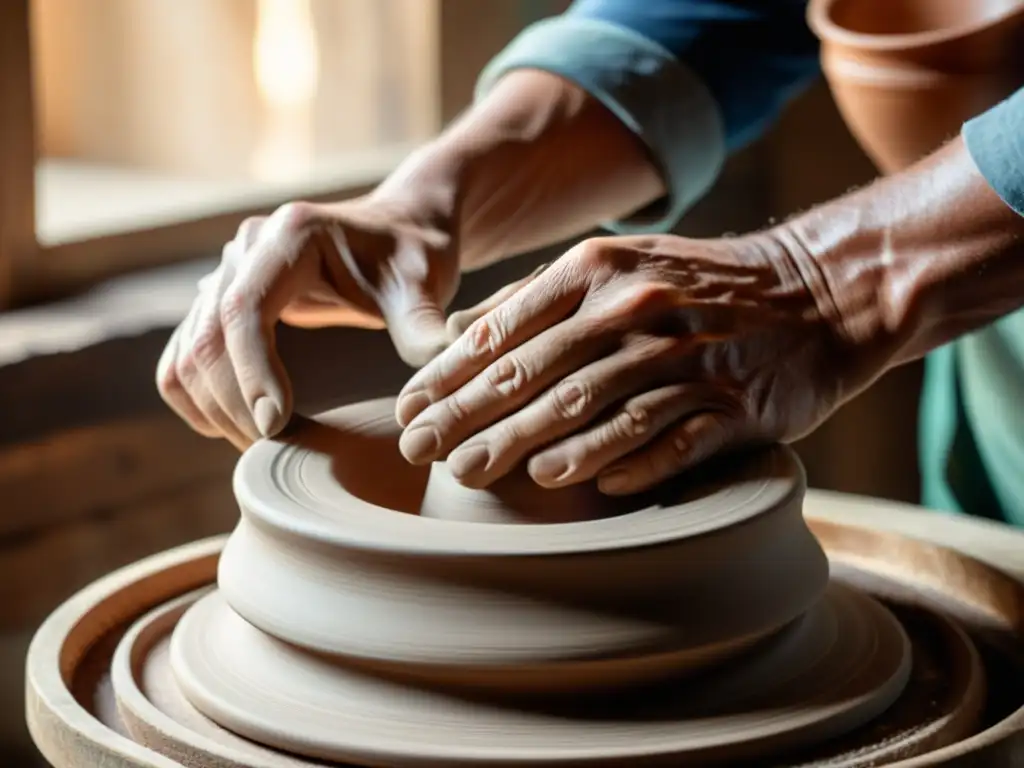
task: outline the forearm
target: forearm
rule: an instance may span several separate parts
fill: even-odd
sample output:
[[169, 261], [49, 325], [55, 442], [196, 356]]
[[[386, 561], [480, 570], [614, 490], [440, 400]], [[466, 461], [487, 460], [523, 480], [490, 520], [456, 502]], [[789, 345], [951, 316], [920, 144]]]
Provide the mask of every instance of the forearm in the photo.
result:
[[891, 366], [913, 360], [959, 336], [979, 328], [1024, 305], [1024, 218], [1005, 203], [983, 176], [961, 137], [915, 166], [794, 218], [775, 231], [789, 248], [809, 255], [805, 277], [818, 297], [822, 312], [832, 315], [839, 333], [852, 343], [872, 346]]
[[414, 203], [456, 231], [463, 268], [474, 268], [511, 255], [522, 253], [586, 232], [603, 221], [626, 216], [666, 194], [664, 181], [645, 146], [613, 113], [581, 88], [553, 74], [532, 70], [511, 72], [438, 138], [416, 153], [384, 183], [377, 193], [388, 196], [415, 196]]
[[[748, 134], [751, 115], [725, 123], [723, 107], [708, 83], [718, 83], [730, 105], [739, 98], [723, 84], [737, 79], [701, 66], [701, 51], [719, 37], [726, 43], [735, 36], [728, 8], [719, 8], [709, 21], [706, 1], [664, 0], [636, 4], [629, 0], [603, 0], [599, 3], [575, 2], [566, 13], [529, 26], [487, 65], [479, 77], [475, 104], [438, 139], [422, 149], [383, 187], [383, 194], [413, 196], [430, 218], [441, 220], [458, 243], [463, 268], [471, 268], [587, 232], [599, 225], [621, 234], [662, 233], [671, 230], [681, 217], [713, 184], [725, 158], [730, 137]], [[784, 78], [756, 90], [780, 94], [791, 86]]]

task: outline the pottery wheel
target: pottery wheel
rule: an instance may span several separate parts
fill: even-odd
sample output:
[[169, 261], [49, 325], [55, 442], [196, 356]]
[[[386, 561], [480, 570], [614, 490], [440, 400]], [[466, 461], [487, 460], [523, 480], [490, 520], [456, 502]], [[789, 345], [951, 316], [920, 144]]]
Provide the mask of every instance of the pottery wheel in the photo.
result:
[[460, 487], [441, 466], [412, 468], [399, 456], [391, 400], [347, 407], [285, 439], [258, 444], [240, 460], [234, 483], [243, 518], [224, 548], [215, 589], [184, 610], [166, 646], [174, 684], [198, 716], [249, 741], [306, 758], [369, 765], [565, 765], [720, 764], [807, 748], [858, 729], [888, 710], [904, 693], [913, 663], [910, 641], [896, 618], [873, 598], [828, 579], [828, 562], [801, 515], [805, 478], [791, 451], [780, 447], [733, 458], [643, 496], [614, 501], [585, 486], [552, 493], [516, 476], [485, 492]]
[[897, 621], [875, 601], [836, 585], [809, 611], [761, 649], [712, 676], [559, 702], [544, 698], [503, 703], [482, 696], [470, 697], [388, 680], [304, 652], [260, 632], [228, 608], [219, 592], [203, 598], [184, 615], [171, 641], [171, 663], [179, 686], [194, 706], [212, 720], [248, 738], [285, 750], [323, 759], [369, 764], [458, 763], [462, 764], [543, 763], [595, 764], [605, 760], [628, 760], [637, 765], [646, 758], [709, 758], [724, 753], [735, 760], [847, 732], [880, 714], [896, 700], [906, 682], [910, 664], [908, 641]]
[[[127, 730], [135, 741], [151, 747], [185, 765], [257, 768], [324, 768], [328, 763], [264, 746], [229, 731], [198, 711], [183, 693], [171, 669], [171, 638], [178, 621], [199, 596], [210, 594], [212, 590], [205, 589], [171, 601], [140, 618], [121, 640], [109, 665], [116, 702], [106, 698], [103, 687], [97, 689], [96, 706], [119, 731]], [[964, 736], [975, 726], [983, 704], [984, 684], [977, 655], [967, 637], [945, 617], [917, 609], [908, 614], [901, 608], [897, 616], [904, 623], [913, 644], [913, 666], [911, 677], [901, 697], [879, 717], [843, 736], [772, 762], [778, 768], [788, 767], [873, 768], [934, 749]], [[119, 712], [117, 720], [110, 720], [109, 713]]]

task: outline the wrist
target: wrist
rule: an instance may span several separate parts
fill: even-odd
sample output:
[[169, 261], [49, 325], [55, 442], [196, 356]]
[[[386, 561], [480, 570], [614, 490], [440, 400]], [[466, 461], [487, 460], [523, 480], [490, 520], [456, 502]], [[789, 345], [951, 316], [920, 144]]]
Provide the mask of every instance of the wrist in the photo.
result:
[[917, 286], [901, 278], [905, 265], [896, 261], [889, 250], [889, 227], [874, 215], [866, 199], [855, 195], [818, 206], [773, 228], [769, 233], [785, 256], [790, 270], [812, 297], [818, 315], [837, 339], [851, 350], [872, 350], [872, 357], [893, 358], [899, 356], [899, 350], [913, 334], [917, 321], [913, 314], [914, 309], [920, 309]]
[[963, 334], [979, 328], [1024, 305], [1024, 220], [993, 193], [959, 138], [911, 168], [811, 210], [778, 227], [778, 234], [808, 263], [807, 271], [820, 274], [822, 300], [834, 306], [835, 329], [846, 341], [878, 351], [884, 369], [913, 360]]
[[457, 243], [460, 214], [459, 207], [464, 161], [459, 155], [440, 145], [438, 139], [425, 144], [411, 152], [395, 170], [363, 199], [369, 204], [379, 208], [401, 212], [401, 216], [422, 227], [441, 233]]
[[396, 200], [448, 225], [459, 244], [460, 261], [467, 269], [583, 235], [604, 221], [628, 214], [665, 195], [664, 182], [640, 140], [603, 105], [577, 85], [545, 71], [523, 70], [508, 73], [481, 99], [434, 140], [416, 152], [374, 193], [380, 199]]

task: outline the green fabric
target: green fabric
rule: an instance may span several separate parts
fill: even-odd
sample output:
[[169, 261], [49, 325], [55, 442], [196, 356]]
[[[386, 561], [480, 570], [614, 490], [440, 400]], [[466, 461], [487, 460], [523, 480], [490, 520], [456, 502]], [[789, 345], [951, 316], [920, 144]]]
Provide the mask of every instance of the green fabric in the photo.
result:
[[[921, 410], [920, 450], [923, 503], [936, 509], [991, 518], [1024, 527], [1024, 312], [1019, 311], [932, 354], [926, 362], [926, 374]], [[973, 159], [992, 188], [1015, 211], [1024, 216], [1024, 89], [966, 124], [961, 132]]]
[[926, 361], [920, 420], [920, 444], [919, 451], [922, 480], [922, 504], [939, 512], [970, 515], [1002, 521], [1008, 521], [990, 480], [990, 472], [982, 458], [979, 441], [975, 439], [976, 420], [968, 417], [960, 375], [963, 343], [959, 342], [933, 352]]

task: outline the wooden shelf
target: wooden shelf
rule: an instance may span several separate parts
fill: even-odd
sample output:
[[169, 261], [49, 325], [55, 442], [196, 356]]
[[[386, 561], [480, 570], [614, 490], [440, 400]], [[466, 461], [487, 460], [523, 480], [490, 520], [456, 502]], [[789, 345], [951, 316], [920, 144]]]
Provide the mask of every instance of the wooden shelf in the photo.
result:
[[340, 195], [378, 182], [412, 150], [411, 145], [391, 145], [322, 158], [308, 171], [280, 181], [267, 181], [250, 178], [202, 178], [165, 174], [139, 169], [93, 164], [76, 160], [44, 159], [36, 167], [36, 229], [39, 242], [44, 248], [174, 224], [236, 211], [242, 214], [252, 209], [271, 207], [287, 200], [334, 194]]

